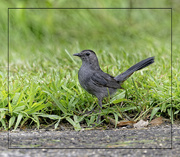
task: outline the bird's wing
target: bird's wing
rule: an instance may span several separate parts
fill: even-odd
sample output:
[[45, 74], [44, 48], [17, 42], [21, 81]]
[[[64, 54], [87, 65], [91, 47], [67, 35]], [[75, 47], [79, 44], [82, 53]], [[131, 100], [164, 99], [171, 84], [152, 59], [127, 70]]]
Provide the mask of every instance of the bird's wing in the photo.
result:
[[114, 77], [106, 73], [102, 72], [98, 72], [100, 71], [96, 72], [92, 75], [91, 79], [95, 85], [100, 86], [112, 88], [117, 88], [115, 89], [120, 88], [121, 88], [120, 84], [118, 83], [117, 82], [114, 78]]

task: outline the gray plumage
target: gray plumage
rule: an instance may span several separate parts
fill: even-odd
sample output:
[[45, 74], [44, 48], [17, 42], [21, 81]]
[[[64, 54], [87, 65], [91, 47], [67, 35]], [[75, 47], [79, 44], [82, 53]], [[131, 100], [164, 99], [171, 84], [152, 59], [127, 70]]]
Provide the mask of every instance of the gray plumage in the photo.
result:
[[[121, 86], [121, 85], [125, 80], [131, 76], [134, 72], [146, 67], [154, 62], [154, 57], [151, 57], [141, 61], [138, 63], [134, 65], [127, 70], [121, 74], [115, 77], [112, 76], [102, 71], [99, 65], [99, 63], [96, 55], [94, 51], [90, 50], [84, 50], [81, 52], [73, 55], [76, 56], [77, 56], [81, 58], [82, 62], [81, 68], [79, 69], [78, 76], [79, 81], [81, 85], [85, 90], [91, 94], [96, 96], [98, 98], [98, 102], [100, 107], [99, 114], [101, 111], [102, 105], [102, 101], [104, 97], [108, 97], [109, 93], [111, 95], [117, 91], [117, 89], [123, 88]], [[99, 122], [100, 114], [99, 115], [97, 121], [98, 122]]]

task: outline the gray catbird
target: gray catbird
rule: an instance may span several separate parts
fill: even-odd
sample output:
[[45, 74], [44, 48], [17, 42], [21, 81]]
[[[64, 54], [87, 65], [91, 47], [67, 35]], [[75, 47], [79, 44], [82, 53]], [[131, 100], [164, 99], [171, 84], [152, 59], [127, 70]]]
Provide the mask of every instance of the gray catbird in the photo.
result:
[[111, 95], [117, 91], [117, 89], [123, 88], [121, 86], [121, 85], [127, 78], [131, 76], [134, 72], [146, 67], [154, 62], [154, 57], [151, 57], [141, 61], [138, 63], [134, 65], [124, 72], [119, 75], [115, 77], [112, 76], [102, 71], [99, 65], [99, 63], [96, 55], [94, 51], [90, 50], [84, 50], [79, 53], [74, 54], [74, 56], [77, 56], [81, 58], [82, 62], [81, 68], [80, 69], [78, 73], [78, 78], [81, 85], [85, 90], [91, 94], [96, 96], [98, 98], [98, 102], [100, 107], [99, 114], [97, 121], [97, 123], [99, 122], [100, 114], [102, 106], [102, 101], [104, 97], [108, 97], [108, 95]]

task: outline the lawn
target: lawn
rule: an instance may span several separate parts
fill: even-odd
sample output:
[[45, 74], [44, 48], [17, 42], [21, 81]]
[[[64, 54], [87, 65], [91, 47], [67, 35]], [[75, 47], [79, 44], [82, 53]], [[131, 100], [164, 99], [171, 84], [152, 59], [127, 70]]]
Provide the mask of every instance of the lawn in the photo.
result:
[[[136, 121], [150, 117], [150, 119], [161, 116], [171, 120], [180, 119], [179, 113], [180, 107], [180, 92], [179, 88], [180, 84], [179, 72], [179, 40], [176, 34], [178, 34], [180, 29], [179, 13], [175, 7], [172, 13], [171, 9], [51, 9], [58, 6], [67, 7], [64, 1], [49, 1], [35, 4], [34, 2], [18, 1], [18, 4], [11, 1], [2, 3], [1, 28], [2, 41], [1, 45], [0, 80], [0, 127], [4, 129], [15, 129], [19, 127], [31, 126], [35, 125], [38, 128], [52, 124], [57, 128], [60, 123], [68, 122], [73, 126], [75, 130], [80, 130], [82, 123], [88, 126], [92, 125], [99, 114], [96, 111], [88, 115], [81, 114], [92, 109], [97, 103], [97, 99], [83, 90], [78, 81], [77, 73], [81, 65], [81, 60], [72, 55], [86, 49], [91, 49], [95, 51], [98, 57], [100, 65], [103, 71], [115, 76], [123, 72], [136, 63], [151, 56], [155, 56], [155, 63], [144, 69], [134, 73], [123, 85], [124, 90], [118, 90], [116, 94], [110, 99], [108, 98], [103, 101], [104, 105], [102, 115], [109, 116], [117, 121], [125, 119], [124, 114], [128, 115], [131, 119]], [[94, 5], [91, 3], [79, 3], [80, 7], [95, 6], [103, 8], [109, 6], [115, 6], [115, 2], [113, 3], [99, 1]], [[169, 4], [164, 0], [162, 4], [157, 2], [158, 7], [180, 6], [179, 2]], [[9, 85], [7, 74], [7, 50], [9, 53]], [[173, 14], [173, 21], [172, 26], [173, 30], [172, 47], [171, 46], [171, 13]], [[130, 1], [118, 3], [123, 7], [129, 7]], [[77, 7], [78, 3], [74, 2], [68, 7]], [[143, 3], [142, 8], [148, 5], [152, 7], [151, 3]], [[42, 7], [50, 9], [32, 9], [35, 8]], [[13, 9], [14, 8], [27, 8], [32, 7], [29, 9]], [[9, 16], [9, 21], [7, 26], [7, 19]], [[137, 2], [132, 5], [138, 6]], [[8, 91], [9, 93], [9, 105], [8, 102]], [[9, 44], [7, 39], [9, 33]], [[171, 58], [171, 47], [173, 52]], [[8, 7], [13, 7], [11, 9], [7, 10]]]

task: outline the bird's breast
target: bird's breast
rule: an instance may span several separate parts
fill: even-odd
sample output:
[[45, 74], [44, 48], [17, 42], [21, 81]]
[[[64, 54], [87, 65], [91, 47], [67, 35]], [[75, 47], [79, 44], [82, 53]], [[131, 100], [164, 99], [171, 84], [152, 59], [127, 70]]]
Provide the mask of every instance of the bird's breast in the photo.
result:
[[90, 70], [92, 69], [87, 68], [83, 66], [83, 68], [81, 65], [80, 71], [79, 69], [78, 76], [79, 82], [84, 89], [88, 90], [88, 82], [90, 81], [91, 75], [94, 73]]

